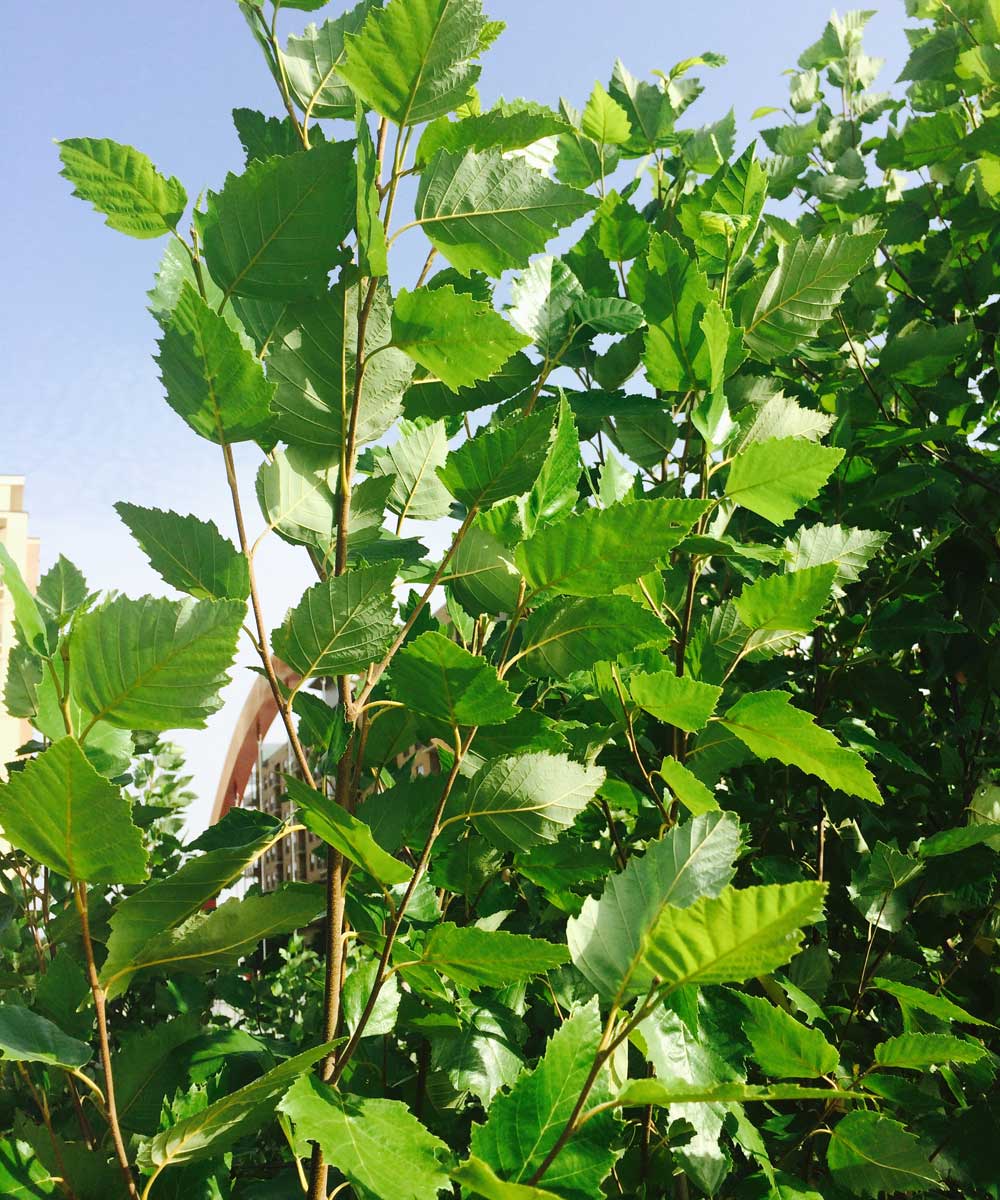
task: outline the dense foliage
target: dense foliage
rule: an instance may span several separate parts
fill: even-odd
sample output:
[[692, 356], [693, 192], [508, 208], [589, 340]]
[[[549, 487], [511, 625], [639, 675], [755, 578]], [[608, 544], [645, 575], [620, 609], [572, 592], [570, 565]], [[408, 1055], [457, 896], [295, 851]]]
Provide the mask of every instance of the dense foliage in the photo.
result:
[[[880, 63], [861, 48], [866, 12], [834, 17], [791, 74], [788, 106], [760, 110], [762, 149], [729, 118], [701, 128], [689, 119], [710, 54], [639, 81], [620, 62], [578, 110], [517, 100], [480, 110], [477, 61], [503, 29], [472, 0], [365, 0], [281, 44], [276, 11], [241, 3], [288, 114], [233, 113], [248, 164], [197, 204], [134, 148], [86, 137], [60, 143], [64, 175], [114, 230], [168, 241], [151, 299], [165, 399], [196, 434], [218, 443], [234, 506], [233, 541], [201, 518], [121, 503], [118, 512], [177, 599], [100, 596], [61, 558], [33, 598], [5, 560], [18, 623], [5, 704], [40, 734], [0, 788], [4, 897], [0, 1182], [4, 1195], [262, 1200], [340, 1195], [391, 1200], [724, 1196], [743, 1200], [922, 1194], [999, 1197], [997, 1060], [998, 610], [997, 314], [1000, 309], [1000, 8], [995, 0], [908, 0], [911, 52], [896, 91], [873, 91]], [[287, 780], [298, 824], [238, 809], [186, 846], [177, 841], [184, 784], [158, 734], [205, 724], [243, 628], [274, 690], [301, 777]], [[214, 901], [280, 839], [304, 824], [328, 845], [329, 881]], [[275, 628], [263, 612], [254, 555], [265, 533], [309, 556], [318, 580]], [[262, 531], [240, 490], [231, 447], [256, 442]], [[399, 278], [393, 248], [421, 236], [430, 244], [419, 279]], [[435, 746], [440, 773], [415, 775], [415, 748]], [[337, 707], [306, 685], [335, 679]], [[319, 10], [324, 0], [285, 0], [285, 9]], [[420, 540], [448, 529], [443, 555]]]

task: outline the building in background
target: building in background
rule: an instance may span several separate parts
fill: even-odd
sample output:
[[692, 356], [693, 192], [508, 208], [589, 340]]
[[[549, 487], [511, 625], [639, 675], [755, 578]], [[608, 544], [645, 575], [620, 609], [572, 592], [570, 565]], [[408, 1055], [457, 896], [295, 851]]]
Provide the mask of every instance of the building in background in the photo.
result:
[[[0, 543], [5, 547], [31, 590], [37, 588], [39, 572], [39, 540], [28, 533], [28, 515], [24, 509], [24, 477], [0, 474]], [[27, 722], [9, 715], [0, 702], [0, 779], [4, 773], [4, 764], [16, 758], [16, 749], [30, 739], [31, 731]], [[0, 579], [0, 697], [6, 682], [9, 656], [14, 641], [13, 599], [9, 590]]]
[[[277, 706], [267, 680], [260, 676], [254, 683], [237, 720], [224, 763], [210, 821], [215, 825], [232, 807], [257, 808], [287, 822], [293, 817], [293, 810], [284, 782], [286, 773], [302, 779], [302, 772], [287, 741], [269, 744], [265, 742], [277, 715]], [[314, 881], [326, 879], [326, 845], [309, 830], [301, 830], [280, 840], [250, 867], [245, 878], [245, 884], [258, 883], [262, 891], [270, 891], [289, 881]], [[420, 747], [399, 758], [401, 762], [409, 758], [412, 774], [423, 775], [440, 769], [434, 747]], [[275, 670], [283, 685], [294, 687], [300, 677], [275, 658]], [[328, 703], [336, 703], [336, 689], [331, 683], [323, 692]]]

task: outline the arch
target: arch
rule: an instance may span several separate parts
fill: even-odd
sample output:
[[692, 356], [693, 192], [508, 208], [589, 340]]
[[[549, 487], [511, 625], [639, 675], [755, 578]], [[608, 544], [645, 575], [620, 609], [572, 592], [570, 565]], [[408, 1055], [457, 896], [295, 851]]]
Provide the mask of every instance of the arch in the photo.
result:
[[[257, 677], [244, 703], [231, 738], [222, 770], [210, 820], [214, 825], [234, 806], [239, 806], [258, 758], [259, 746], [278, 713], [278, 706], [266, 677]], [[291, 687], [299, 682], [300, 676], [275, 658], [274, 663], [275, 674], [282, 683]]]

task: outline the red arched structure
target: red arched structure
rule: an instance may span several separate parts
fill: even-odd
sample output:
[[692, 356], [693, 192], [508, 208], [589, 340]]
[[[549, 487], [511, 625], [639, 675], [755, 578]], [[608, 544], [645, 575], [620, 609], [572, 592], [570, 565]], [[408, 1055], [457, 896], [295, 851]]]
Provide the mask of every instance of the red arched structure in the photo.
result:
[[[259, 747], [278, 713], [278, 706], [266, 677], [257, 677], [246, 699], [235, 727], [226, 756], [211, 816], [211, 824], [217, 823], [233, 806], [239, 806], [258, 758]], [[274, 669], [280, 681], [292, 688], [301, 678], [280, 661], [274, 659]]]

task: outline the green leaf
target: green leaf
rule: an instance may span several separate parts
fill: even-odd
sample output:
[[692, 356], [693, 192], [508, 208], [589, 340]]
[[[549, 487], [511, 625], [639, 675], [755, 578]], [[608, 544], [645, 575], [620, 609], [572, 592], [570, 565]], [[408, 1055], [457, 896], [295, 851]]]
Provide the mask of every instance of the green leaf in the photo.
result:
[[340, 74], [369, 107], [401, 126], [419, 124], [447, 114], [467, 102], [481, 69], [471, 61], [479, 55], [488, 26], [478, 0], [391, 0], [384, 9], [373, 8], [360, 32], [349, 39], [346, 60], [340, 67]]
[[604, 769], [583, 766], [562, 755], [537, 752], [497, 759], [485, 764], [471, 780], [464, 805], [464, 816], [499, 849], [517, 851], [545, 842], [553, 842], [593, 798], [605, 777]]
[[297, 606], [290, 611], [281, 627], [273, 632], [272, 642], [275, 653], [301, 676], [348, 674], [364, 670], [388, 651], [395, 632], [392, 588], [398, 563], [390, 562], [372, 567], [362, 567], [318, 583], [307, 589]]
[[314, 547], [325, 557], [330, 556], [336, 539], [336, 503], [328, 478], [338, 470], [326, 451], [318, 452], [299, 446], [291, 446], [286, 450], [276, 450], [269, 461], [263, 462], [257, 474], [256, 491], [262, 513], [269, 527], [285, 540]]
[[[356, 365], [358, 334], [358, 289], [342, 282], [318, 300], [290, 306], [276, 330], [268, 360], [268, 375], [275, 387], [273, 403], [276, 432], [284, 439], [314, 450], [324, 449], [332, 456], [340, 453], [345, 445], [356, 384]], [[392, 316], [387, 287], [380, 286], [372, 299], [365, 326], [365, 352], [367, 358], [356, 419], [356, 440], [359, 445], [376, 440], [389, 429], [400, 412], [402, 397], [412, 378], [413, 365], [405, 353], [389, 346]]]
[[250, 1084], [232, 1092], [160, 1133], [143, 1145], [138, 1161], [145, 1170], [173, 1166], [219, 1155], [241, 1138], [254, 1133], [273, 1118], [277, 1102], [293, 1082], [339, 1043], [331, 1042], [310, 1049], [278, 1065]]
[[944, 996], [893, 980], [877, 977], [871, 981], [871, 986], [894, 997], [903, 1008], [925, 1013], [945, 1021], [954, 1021], [976, 1025], [986, 1025], [990, 1023], [980, 1019]]
[[[670, 234], [660, 233], [652, 242], [646, 259], [637, 261], [629, 276], [629, 296], [642, 307], [649, 326], [646, 335], [644, 361], [650, 382], [656, 387], [670, 392], [711, 388], [714, 382], [712, 352], [702, 323], [715, 298], [706, 277], [693, 259]], [[738, 352], [739, 336], [727, 320], [729, 354]]]
[[561, 396], [552, 441], [544, 463], [523, 504], [521, 511], [525, 533], [529, 536], [543, 525], [554, 523], [573, 510], [579, 498], [579, 485], [582, 468], [578, 432], [570, 406]]
[[843, 457], [845, 451], [796, 438], [778, 438], [752, 444], [735, 456], [730, 467], [725, 490], [726, 496], [775, 525], [780, 525], [791, 518], [797, 510], [817, 495]]
[[35, 598], [29, 589], [7, 547], [0, 541], [0, 582], [9, 595], [13, 604], [15, 626], [26, 645], [43, 656], [48, 656], [52, 648], [46, 624]]
[[830, 600], [831, 590], [837, 571], [836, 565], [828, 564], [805, 568], [791, 573], [769, 576], [745, 587], [735, 601], [735, 610], [742, 623], [750, 630], [767, 631], [809, 632]]
[[515, 560], [533, 594], [549, 589], [557, 593], [582, 596], [601, 596], [650, 572], [682, 539], [707, 507], [705, 501], [657, 499], [625, 504], [619, 503], [605, 509], [592, 508], [570, 516], [556, 525], [541, 529], [516, 548]]
[[281, 1113], [293, 1121], [297, 1138], [317, 1143], [322, 1148], [325, 1161], [342, 1173], [360, 1193], [388, 1200], [436, 1200], [439, 1192], [449, 1186], [445, 1163], [449, 1147], [430, 1133], [401, 1101], [345, 1095], [322, 1084], [313, 1075], [299, 1080], [286, 1094], [278, 1107]]
[[642, 857], [632, 858], [625, 870], [609, 878], [600, 899], [587, 898], [578, 917], [571, 918], [567, 927], [567, 940], [574, 965], [606, 1001], [644, 993], [653, 983], [653, 975], [644, 962], [644, 939], [666, 907], [687, 908], [702, 896], [717, 896], [730, 883], [735, 872], [734, 861], [740, 846], [740, 825], [731, 814], [709, 813], [672, 828], [664, 837], [650, 845]]
[[921, 321], [913, 321], [886, 343], [879, 357], [879, 368], [887, 377], [899, 382], [922, 387], [934, 387], [942, 378], [954, 373], [955, 363], [964, 361], [973, 345], [976, 333], [974, 324], [970, 321], [934, 327]]
[[904, 1033], [881, 1042], [875, 1048], [875, 1063], [881, 1067], [924, 1069], [930, 1066], [952, 1062], [969, 1063], [978, 1061], [987, 1052], [982, 1045], [949, 1035], [922, 1033]]
[[566, 130], [566, 123], [549, 108], [531, 101], [515, 100], [509, 103], [501, 99], [487, 112], [468, 115], [455, 122], [441, 117], [423, 131], [416, 153], [416, 159], [419, 164], [427, 163], [439, 149], [444, 149], [453, 153], [470, 149], [478, 151], [495, 148], [505, 151], [524, 149], [542, 140]]
[[[549, 1040], [543, 1057], [533, 1071], [522, 1074], [510, 1092], [499, 1094], [492, 1103], [485, 1124], [472, 1126], [471, 1152], [511, 1183], [527, 1182], [541, 1166], [573, 1113], [574, 1105], [590, 1073], [600, 1037], [600, 1017], [596, 998], [565, 1021]], [[607, 1111], [590, 1118], [566, 1144], [545, 1173], [547, 1186], [578, 1196], [599, 1196], [601, 1183], [609, 1173], [619, 1153], [614, 1147], [618, 1124]], [[590, 1107], [604, 1102], [612, 1096], [606, 1068], [599, 1072], [589, 1096]]]
[[839, 525], [818, 525], [807, 528], [803, 527], [784, 542], [790, 556], [787, 571], [797, 572], [829, 563], [835, 565], [834, 594], [839, 595], [845, 585], [857, 581], [872, 557], [881, 551], [890, 535], [877, 531], [849, 528]]
[[767, 193], [767, 171], [756, 159], [752, 143], [737, 160], [724, 166], [687, 202], [682, 201], [678, 211], [681, 227], [694, 243], [702, 269], [709, 275], [721, 275], [741, 258], [751, 244], [757, 229]]
[[443, 421], [417, 425], [404, 421], [398, 425], [399, 437], [387, 447], [373, 449], [373, 464], [376, 475], [393, 476], [388, 498], [388, 506], [396, 515], [416, 520], [435, 520], [449, 514], [452, 497], [438, 476], [438, 470], [444, 466], [448, 456], [447, 431]]
[[737, 454], [753, 443], [764, 442], [773, 439], [805, 438], [811, 441], [818, 441], [831, 430], [835, 418], [828, 414], [802, 406], [782, 392], [769, 396], [761, 403], [750, 403], [739, 414], [741, 429], [733, 448]]
[[465, 276], [476, 268], [496, 277], [506, 269], [526, 266], [532, 255], [541, 252], [558, 229], [568, 225], [595, 207], [597, 201], [579, 190], [557, 183], [519, 158], [507, 158], [497, 149], [452, 154], [444, 150], [436, 154], [421, 177], [415, 209], [416, 220], [436, 248]]
[[650, 237], [650, 225], [629, 202], [616, 192], [610, 192], [602, 202], [594, 218], [597, 243], [603, 255], [611, 262], [625, 263], [634, 260], [646, 251]]
[[264, 376], [260, 362], [244, 347], [238, 335], [225, 320], [207, 305], [190, 283], [184, 282], [176, 306], [161, 322], [162, 332], [157, 359], [168, 404], [199, 435], [219, 443], [264, 439], [272, 422], [271, 401], [274, 387]]
[[[88, 732], [82, 748], [88, 760], [102, 775], [112, 779], [127, 772], [133, 755], [133, 739], [131, 733], [100, 720]], [[66, 736], [66, 723], [60, 695], [57, 691], [52, 672], [46, 671], [37, 687], [36, 698], [36, 713], [32, 720], [36, 729], [52, 742]], [[87, 726], [89, 713], [70, 695], [68, 705], [71, 727], [80, 732]]]
[[619, 145], [628, 141], [631, 134], [629, 119], [625, 109], [614, 100], [598, 81], [594, 87], [582, 114], [581, 128], [584, 134], [600, 145]]
[[450, 493], [467, 508], [486, 508], [503, 500], [527, 492], [536, 480], [546, 459], [553, 435], [551, 410], [543, 410], [508, 424], [482, 430], [450, 453], [443, 467], [438, 468], [438, 477]]
[[623, 150], [631, 157], [639, 157], [665, 145], [671, 140], [675, 111], [668, 95], [659, 85], [636, 80], [620, 61], [616, 59], [608, 94], [624, 109], [629, 120], [631, 135]]
[[522, 666], [530, 675], [563, 679], [576, 672], [588, 670], [600, 661], [614, 661], [621, 655], [644, 645], [664, 646], [672, 639], [670, 633], [653, 613], [622, 595], [592, 598], [558, 598], [535, 610], [523, 626], [520, 654], [524, 656]]
[[849, 283], [869, 262], [883, 235], [881, 229], [863, 234], [838, 234], [809, 241], [801, 239], [778, 247], [778, 264], [770, 275], [751, 280], [734, 298], [735, 319], [743, 327], [746, 345], [764, 361], [795, 352], [803, 343], [816, 337], [824, 323], [831, 318]]
[[212, 849], [191, 859], [171, 875], [156, 880], [120, 901], [111, 915], [106, 958], [101, 970], [101, 984], [112, 998], [125, 991], [142, 960], [146, 945], [160, 935], [179, 926], [202, 910], [209, 900], [240, 880], [247, 868], [280, 840], [284, 827], [277, 819], [261, 812], [246, 810], [244, 819], [237, 823], [232, 814], [243, 811], [235, 809], [213, 828], [214, 844]]
[[490, 931], [472, 926], [460, 927], [450, 923], [441, 923], [433, 928], [421, 952], [420, 965], [429, 966], [463, 987], [474, 989], [481, 987], [503, 987], [545, 972], [570, 960], [565, 947], [542, 940], [501, 930]]
[[114, 508], [148, 558], [151, 565], [167, 583], [197, 598], [245, 600], [249, 593], [249, 568], [245, 558], [228, 539], [222, 536], [214, 522], [205, 522], [192, 515], [182, 516], [176, 513], [119, 502]]
[[72, 880], [95, 883], [139, 883], [147, 877], [147, 859], [140, 830], [132, 823], [131, 806], [119, 787], [109, 782], [91, 765], [77, 742], [71, 737], [61, 738], [0, 786], [0, 826], [7, 841], [43, 865]]
[[722, 688], [696, 681], [688, 676], [678, 676], [672, 669], [633, 676], [630, 682], [630, 692], [636, 704], [662, 722], [690, 732], [703, 728], [708, 722], [722, 693]]
[[575, 319], [579, 325], [587, 327], [595, 333], [616, 335], [636, 332], [644, 324], [645, 318], [639, 306], [628, 300], [611, 297], [601, 297], [583, 296], [576, 301], [573, 312]]
[[195, 216], [202, 235], [208, 269], [225, 296], [236, 295], [275, 300], [295, 300], [324, 294], [330, 270], [342, 260], [341, 243], [355, 222], [356, 184], [353, 141], [319, 144], [307, 153], [253, 162], [241, 176], [228, 175], [221, 193], [208, 192], [207, 212]]
[[[128, 965], [130, 976], [153, 970], [171, 976], [176, 973], [201, 974], [218, 970], [231, 971], [265, 939], [278, 937], [309, 926], [325, 909], [324, 889], [320, 884], [290, 883], [277, 890], [228, 900], [210, 913], [201, 913], [179, 926], [149, 939]], [[128, 984], [123, 974], [119, 976], [115, 986], [124, 988]]]
[[822, 919], [826, 884], [809, 882], [752, 887], [739, 890], [728, 888], [715, 897], [705, 896], [686, 908], [667, 907], [661, 911], [654, 927], [645, 935], [643, 965], [671, 990], [682, 986], [742, 982], [774, 970], [790, 961], [801, 945], [802, 927]]
[[[372, 958], [362, 965], [354, 964], [346, 975], [342, 996], [342, 1005], [345, 1028], [352, 1034], [360, 1027], [362, 1017], [378, 974], [379, 964], [377, 959]], [[385, 979], [361, 1033], [362, 1038], [379, 1037], [393, 1032], [397, 1024], [401, 997], [398, 974], [389, 974]]]
[[232, 113], [234, 123], [241, 144], [246, 154], [246, 164], [278, 155], [285, 156], [305, 151], [299, 134], [289, 117], [267, 117], [259, 111], [247, 108], [235, 108]]
[[857, 1110], [848, 1114], [834, 1127], [827, 1150], [827, 1164], [835, 1183], [854, 1193], [874, 1198], [884, 1193], [894, 1194], [925, 1191], [942, 1187], [938, 1172], [918, 1140], [899, 1123], [874, 1112]]
[[80, 570], [68, 559], [61, 554], [57, 560], [42, 577], [38, 585], [36, 597], [51, 618], [61, 627], [65, 625], [70, 617], [88, 600], [89, 592], [85, 578]]
[[315, 834], [369, 874], [377, 881], [387, 886], [408, 882], [413, 874], [408, 867], [381, 848], [375, 841], [369, 826], [340, 807], [332, 798], [310, 787], [291, 775], [285, 775], [285, 782], [289, 796], [297, 807], [299, 819]]
[[528, 344], [530, 339], [519, 333], [487, 303], [479, 302], [469, 295], [445, 286], [437, 288], [421, 288], [412, 293], [402, 290], [397, 295], [393, 310], [392, 323], [393, 343], [454, 391], [490, 377], [518, 350]]
[[677, 1082], [664, 1083], [656, 1079], [632, 1081], [618, 1099], [624, 1106], [668, 1106], [679, 1104], [769, 1102], [787, 1100], [834, 1100], [856, 1097], [861, 1094], [830, 1087], [810, 1087], [793, 1084], [754, 1085], [736, 1082], [706, 1085]]
[[741, 1027], [752, 1047], [754, 1058], [765, 1074], [779, 1078], [818, 1078], [834, 1072], [839, 1064], [839, 1055], [820, 1030], [804, 1026], [788, 1013], [776, 1007], [766, 1000], [750, 996], [741, 996], [746, 1011]]
[[178, 1053], [182, 1046], [194, 1040], [203, 1030], [195, 1014], [185, 1014], [172, 1020], [137, 1030], [127, 1035], [112, 1059], [118, 1117], [123, 1127], [129, 1131], [151, 1135], [158, 1132], [163, 1101], [188, 1082], [189, 1056]]
[[34, 721], [38, 710], [37, 690], [44, 677], [44, 668], [42, 660], [22, 644], [15, 644], [10, 650], [7, 666], [7, 672], [3, 694], [3, 706], [9, 716], [23, 718]]
[[735, 112], [731, 108], [728, 113], [718, 121], [700, 128], [681, 131], [683, 139], [681, 149], [683, 159], [694, 172], [707, 174], [715, 171], [731, 157], [735, 143]]
[[145, 155], [132, 147], [107, 139], [71, 138], [59, 142], [59, 155], [63, 165], [60, 174], [74, 185], [73, 195], [91, 203], [96, 210], [104, 215], [108, 226], [136, 238], [157, 238], [176, 228], [187, 204], [186, 192], [177, 178], [164, 178]]
[[713, 794], [698, 777], [676, 759], [666, 758], [662, 762], [658, 772], [673, 794], [688, 810], [693, 816], [697, 816], [719, 810], [719, 805]]
[[512, 561], [512, 553], [506, 544], [494, 536], [492, 524], [487, 524], [495, 514], [502, 512], [505, 505], [475, 519], [452, 559], [443, 580], [451, 594], [470, 611], [493, 613], [513, 612], [518, 602], [520, 577]]
[[92, 1051], [88, 1045], [67, 1035], [49, 1020], [19, 1005], [1, 1004], [0, 1009], [0, 1061], [38, 1062], [71, 1068], [80, 1068], [90, 1061]]
[[174, 601], [146, 596], [135, 601], [124, 596], [82, 616], [75, 625], [72, 642], [72, 684], [75, 698], [95, 722], [101, 720], [118, 727], [156, 731], [178, 728], [203, 728], [207, 717], [222, 705], [217, 693], [230, 680], [226, 672], [233, 660], [246, 606], [240, 601]]
[[442, 720], [452, 727], [502, 724], [516, 715], [518, 708], [506, 682], [499, 678], [496, 669], [481, 656], [474, 655], [440, 633], [429, 631], [407, 644], [392, 661], [390, 689], [392, 696], [409, 710]]
[[489, 1165], [473, 1155], [451, 1172], [451, 1178], [457, 1182], [472, 1195], [488, 1200], [561, 1200], [555, 1193], [527, 1185], [512, 1183], [500, 1179]]
[[791, 695], [777, 691], [764, 691], [746, 695], [727, 711], [721, 723], [739, 738], [754, 754], [763, 759], [773, 758], [820, 778], [831, 787], [879, 805], [883, 798], [861, 756], [841, 746], [833, 735], [815, 724], [811, 715], [791, 705]]
[[378, 188], [380, 166], [365, 111], [359, 103], [356, 116], [358, 177], [357, 189], [356, 228], [359, 272], [364, 276], [374, 278], [388, 275], [387, 240], [381, 216], [381, 195]]
[[520, 1019], [510, 1010], [494, 1002], [486, 1002], [474, 1008], [458, 1030], [444, 1028], [432, 1038], [431, 1066], [433, 1070], [443, 1072], [454, 1089], [461, 1093], [468, 1092], [477, 1097], [486, 1109], [501, 1086], [507, 1088], [513, 1085], [523, 1065], [518, 1049], [521, 1038]]
[[358, 34], [373, 6], [372, 0], [362, 0], [355, 7], [318, 27], [314, 24], [308, 25], [301, 36], [291, 35], [281, 56], [291, 93], [307, 117], [354, 119], [356, 104], [355, 93], [339, 72], [346, 58], [346, 36]]
[[563, 261], [550, 255], [537, 257], [512, 284], [510, 314], [512, 324], [526, 335], [546, 361], [556, 361], [565, 350], [575, 323], [575, 305], [586, 296], [578, 279]]

